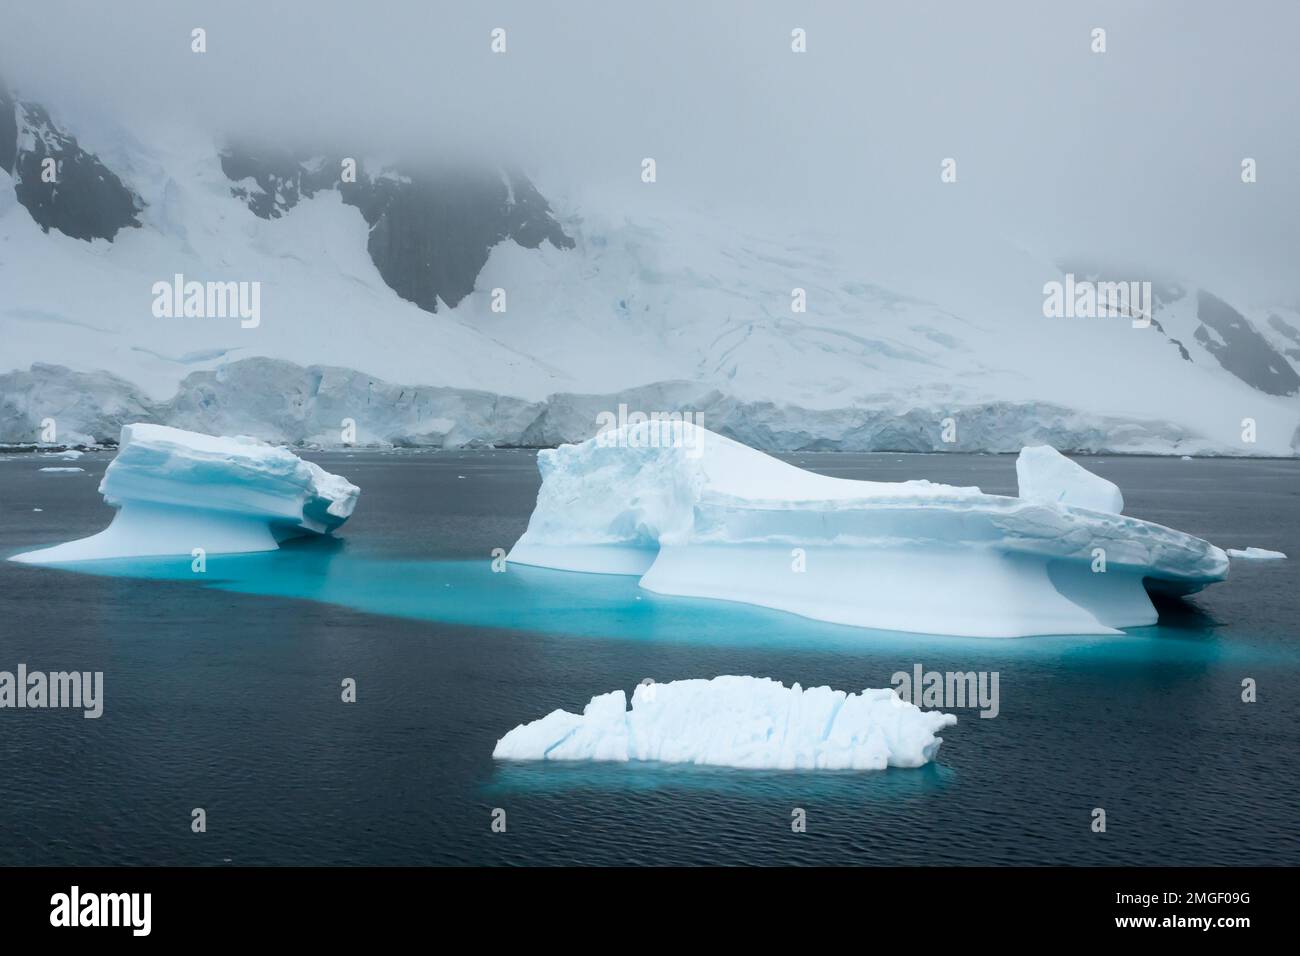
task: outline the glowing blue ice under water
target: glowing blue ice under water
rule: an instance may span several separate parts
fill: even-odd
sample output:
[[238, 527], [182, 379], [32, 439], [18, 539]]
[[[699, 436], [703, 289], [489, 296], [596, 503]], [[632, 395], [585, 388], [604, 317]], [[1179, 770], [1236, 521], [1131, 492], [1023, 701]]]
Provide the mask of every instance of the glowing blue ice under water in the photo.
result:
[[1011, 640], [912, 634], [832, 624], [745, 604], [659, 595], [640, 588], [636, 576], [597, 575], [513, 565], [498, 573], [490, 560], [393, 560], [373, 552], [360, 553], [337, 539], [319, 538], [290, 542], [275, 552], [207, 556], [205, 573], [192, 571], [190, 556], [111, 559], [56, 565], [51, 568], [96, 575], [175, 582], [245, 594], [315, 601], [372, 614], [477, 627], [502, 628], [578, 638], [711, 646], [867, 652], [959, 651], [966, 658], [1087, 658], [1195, 661], [1277, 659], [1281, 648], [1245, 642], [1235, 633], [1231, 642], [1215, 639], [1211, 623], [1189, 605], [1175, 624], [1134, 628], [1118, 635], [1041, 636]]

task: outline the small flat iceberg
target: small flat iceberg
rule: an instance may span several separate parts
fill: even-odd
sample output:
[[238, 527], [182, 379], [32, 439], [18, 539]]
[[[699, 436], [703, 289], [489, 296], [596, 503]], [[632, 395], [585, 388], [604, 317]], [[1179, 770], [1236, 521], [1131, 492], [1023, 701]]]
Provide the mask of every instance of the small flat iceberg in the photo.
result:
[[541, 719], [514, 728], [497, 742], [492, 757], [503, 760], [657, 761], [742, 768], [880, 770], [890, 767], [920, 767], [934, 759], [943, 740], [934, 733], [957, 722], [956, 715], [924, 710], [900, 699], [892, 689], [868, 689], [856, 694], [820, 687], [806, 689], [752, 676], [724, 676], [636, 686], [629, 711], [624, 691], [618, 690], [592, 698], [580, 715], [557, 709]]
[[15, 561], [44, 564], [127, 557], [189, 555], [199, 547], [209, 554], [274, 551], [283, 539], [306, 534], [328, 534], [348, 520], [358, 498], [359, 488], [284, 449], [247, 437], [215, 437], [158, 425], [134, 424], [123, 426], [117, 455], [107, 469], [98, 489], [107, 503], [118, 510], [109, 528], [90, 537], [12, 557]]
[[1010, 497], [926, 481], [882, 482], [849, 480], [813, 474], [685, 421], [650, 420], [606, 432], [586, 442], [538, 452], [542, 483], [528, 528], [507, 556], [511, 562], [580, 572], [637, 575], [643, 588], [663, 594], [736, 601], [778, 609], [824, 621], [893, 631], [995, 637], [1059, 634], [1113, 634], [1124, 627], [1154, 624], [1158, 617], [1147, 591], [1183, 596], [1227, 577], [1230, 562], [1222, 549], [1191, 535], [1122, 514], [1120, 489], [1044, 445], [1024, 449], [1017, 463], [1020, 496]]
[[1286, 560], [1287, 556], [1284, 552], [1253, 547], [1248, 547], [1244, 549], [1227, 549], [1227, 553], [1230, 558], [1241, 560], [1256, 561]]

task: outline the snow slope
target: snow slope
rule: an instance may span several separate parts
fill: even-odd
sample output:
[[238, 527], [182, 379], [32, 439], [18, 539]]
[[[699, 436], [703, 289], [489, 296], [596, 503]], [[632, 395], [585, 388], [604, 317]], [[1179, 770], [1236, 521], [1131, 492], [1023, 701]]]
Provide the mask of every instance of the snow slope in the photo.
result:
[[655, 592], [756, 604], [830, 622], [905, 632], [997, 637], [1043, 634], [1113, 634], [1118, 628], [1156, 623], [1157, 616], [1146, 589], [1184, 595], [1227, 577], [1228, 559], [1222, 550], [1201, 539], [1139, 519], [1063, 503], [1060, 495], [1083, 482], [1032, 453], [1021, 468], [1022, 481], [1060, 490], [1039, 500], [982, 494], [978, 488], [941, 485], [922, 480], [894, 483], [841, 479], [810, 473], [684, 421], [649, 421], [582, 443], [539, 452], [542, 486], [528, 528], [507, 556], [513, 562], [573, 571], [639, 575], [641, 586]]
[[498, 741], [492, 756], [500, 760], [540, 760], [655, 761], [747, 768], [883, 770], [887, 767], [918, 767], [934, 760], [942, 740], [934, 732], [957, 723], [956, 716], [921, 709], [900, 699], [891, 689], [866, 690], [854, 695], [824, 687], [802, 689], [798, 683], [789, 688], [767, 678], [723, 676], [708, 680], [694, 679], [636, 686], [629, 711], [623, 690], [593, 697], [580, 715], [560, 710], [513, 729]]
[[[991, 236], [808, 237], [755, 230], [716, 213], [663, 205], [651, 187], [636, 201], [587, 191], [552, 200], [574, 248], [501, 242], [493, 247], [470, 295], [432, 314], [397, 296], [371, 260], [366, 219], [331, 189], [303, 198], [277, 218], [259, 219], [222, 169], [218, 142], [179, 129], [119, 131], [103, 118], [63, 117], [51, 108], [54, 121], [70, 125], [139, 200], [138, 227], [88, 241], [41, 229], [15, 197], [12, 176], [0, 169], [0, 373], [19, 371], [43, 381], [0, 381], [0, 441], [30, 441], [41, 417], [63, 415], [67, 433], [91, 434], [130, 421], [92, 398], [58, 407], [29, 401], [59, 371], [120, 379], [137, 394], [106, 399], [163, 409], [158, 418], [179, 425], [190, 375], [231, 369], [243, 359], [262, 357], [379, 381], [392, 395], [371, 401], [364, 387], [329, 416], [296, 430], [269, 395], [278, 379], [270, 363], [258, 400], [233, 389], [205, 412], [275, 441], [332, 440], [342, 417], [375, 421], [368, 440], [458, 444], [474, 442], [551, 443], [595, 434], [595, 415], [622, 402], [662, 402], [641, 410], [704, 410], [718, 429], [761, 447], [1007, 450], [1038, 442], [1078, 451], [1292, 455], [1299, 444], [1300, 400], [1288, 391], [1300, 359], [1296, 314], [1283, 308], [1227, 313], [1189, 289], [1158, 304], [1154, 327], [1135, 330], [1126, 319], [1044, 319], [1042, 286], [1063, 274], [1051, 261]], [[158, 318], [152, 313], [153, 286], [179, 275], [193, 281], [260, 282], [262, 321], [247, 329], [235, 318]], [[537, 412], [520, 426], [434, 414], [412, 423], [403, 397], [418, 388], [443, 388], [501, 397]], [[806, 296], [806, 311], [791, 310], [796, 288]]]
[[244, 437], [214, 437], [157, 425], [137, 424], [123, 428], [117, 455], [107, 469], [99, 489], [108, 504], [119, 509], [109, 528], [91, 537], [15, 556], [14, 561], [43, 564], [153, 555], [190, 555], [196, 547], [213, 554], [275, 550], [282, 539], [304, 534], [328, 534], [344, 523], [354, 510], [359, 488], [286, 450]]

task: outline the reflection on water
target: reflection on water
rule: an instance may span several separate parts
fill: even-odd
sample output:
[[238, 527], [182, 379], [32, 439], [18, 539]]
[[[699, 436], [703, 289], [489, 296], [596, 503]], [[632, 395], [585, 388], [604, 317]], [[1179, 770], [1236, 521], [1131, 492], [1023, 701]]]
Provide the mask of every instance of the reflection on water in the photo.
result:
[[645, 762], [626, 763], [578, 761], [548, 761], [526, 762], [498, 761], [491, 779], [481, 788], [486, 797], [503, 798], [519, 792], [560, 794], [576, 790], [620, 792], [665, 790], [726, 793], [742, 788], [752, 795], [777, 799], [844, 801], [892, 800], [937, 793], [955, 784], [957, 771], [932, 762], [916, 769], [892, 769], [882, 772], [806, 770], [762, 770]]
[[[1296, 562], [1233, 566], [1229, 580], [1183, 602], [1161, 602], [1161, 625], [1114, 636], [977, 639], [882, 633], [821, 623], [766, 609], [645, 593], [633, 579], [514, 567], [494, 575], [489, 554], [524, 532], [540, 483], [531, 453], [486, 451], [398, 457], [375, 453], [313, 456], [364, 488], [360, 506], [338, 539], [301, 539], [269, 554], [208, 557], [206, 574], [192, 574], [189, 557], [95, 563], [70, 571], [0, 562], [0, 665], [105, 670], [105, 715], [99, 720], [52, 712], [0, 715], [0, 721], [0, 863], [121, 864], [610, 864], [1151, 864], [1298, 863], [1293, 799], [1300, 773]], [[960, 708], [933, 765], [881, 772], [763, 771], [659, 764], [499, 763], [490, 754], [509, 728], [639, 681], [746, 674], [847, 690], [887, 686], [891, 674], [919, 663], [927, 669], [1000, 671], [1000, 713], [994, 720]], [[1088, 464], [1124, 489], [1131, 513], [1235, 548], [1254, 544], [1300, 555], [1300, 462], [1106, 458]], [[84, 483], [51, 479], [30, 462], [0, 462], [0, 556], [100, 531], [111, 517], [89, 475]], [[922, 477], [1003, 494], [1016, 488], [1013, 456], [808, 454], [798, 463], [844, 477], [896, 480]], [[200, 841], [189, 831], [189, 810], [203, 801], [216, 825]], [[1093, 834], [1089, 813], [1105, 806], [1112, 833]], [[357, 678], [358, 704], [340, 703], [342, 678]], [[791, 808], [808, 810], [808, 832], [791, 832]], [[508, 834], [489, 828], [495, 807], [509, 811]], [[1258, 683], [1258, 704], [1242, 702], [1242, 679]], [[107, 456], [86, 456], [87, 472], [101, 472]]]
[[1073, 635], [999, 639], [910, 634], [825, 623], [774, 610], [720, 601], [659, 595], [640, 588], [634, 576], [586, 574], [515, 565], [494, 573], [491, 560], [392, 560], [353, 550], [337, 538], [302, 538], [287, 542], [280, 551], [241, 555], [209, 555], [205, 574], [192, 572], [189, 557], [114, 559], [63, 565], [62, 569], [104, 576], [180, 581], [241, 593], [310, 600], [374, 614], [553, 634], [580, 638], [741, 647], [796, 647], [840, 651], [958, 652], [967, 657], [1209, 661], [1232, 660], [1300, 660], [1300, 655], [1274, 643], [1255, 644], [1236, 635], [1230, 642], [1217, 638], [1221, 623], [1188, 600], [1158, 598], [1161, 623], [1111, 636]]

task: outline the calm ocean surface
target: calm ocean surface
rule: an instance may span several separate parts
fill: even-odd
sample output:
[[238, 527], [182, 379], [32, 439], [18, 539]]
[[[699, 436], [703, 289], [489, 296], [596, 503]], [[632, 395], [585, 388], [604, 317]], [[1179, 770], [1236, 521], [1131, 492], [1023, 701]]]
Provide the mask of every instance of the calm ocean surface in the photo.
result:
[[[1300, 863], [1300, 629], [1297, 561], [1234, 565], [1229, 581], [1162, 611], [1162, 624], [1116, 637], [958, 639], [859, 631], [745, 606], [651, 595], [630, 579], [517, 568], [491, 573], [491, 550], [509, 547], [525, 528], [539, 482], [533, 452], [309, 454], [363, 488], [358, 510], [336, 541], [296, 542], [273, 554], [208, 558], [207, 574], [193, 575], [186, 559], [96, 563], [93, 574], [0, 562], [0, 670], [104, 670], [104, 716], [86, 721], [79, 711], [0, 710], [0, 864], [1291, 864]], [[889, 686], [890, 675], [921, 662], [926, 670], [999, 671], [1001, 714], [990, 720], [960, 709], [933, 766], [873, 773], [765, 772], [657, 765], [499, 764], [490, 759], [494, 741], [515, 725], [642, 681], [747, 674], [848, 690]], [[1262, 546], [1300, 557], [1300, 462], [1099, 458], [1085, 463], [1123, 488], [1129, 513], [1203, 536], [1224, 547]], [[27, 454], [0, 458], [0, 557], [99, 531], [112, 516], [95, 489], [111, 454], [94, 454], [72, 463]], [[895, 480], [919, 477], [1014, 494], [1013, 456], [802, 454], [789, 460], [833, 476]], [[192, 808], [207, 810], [207, 833], [190, 832]], [[356, 679], [358, 703], [340, 702], [340, 682]], [[1259, 703], [1241, 703], [1241, 681], [1257, 681]], [[807, 833], [791, 833], [792, 808], [807, 810]], [[1107, 833], [1090, 832], [1094, 807], [1106, 809]], [[506, 810], [507, 832], [492, 833], [492, 809]], [[39, 473], [67, 463], [86, 474]]]

